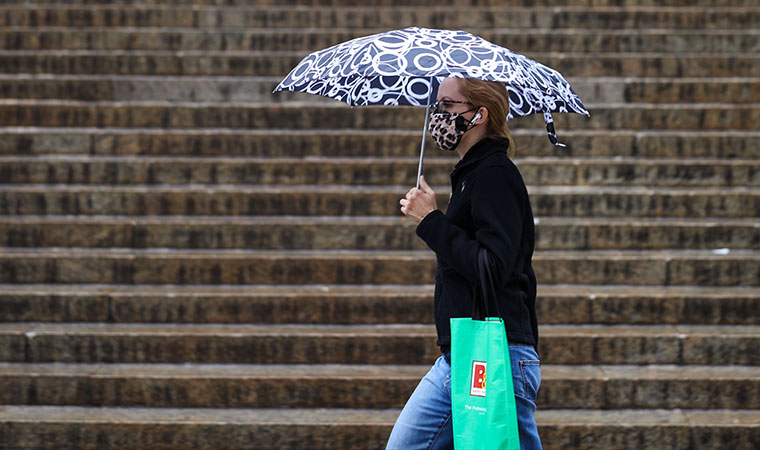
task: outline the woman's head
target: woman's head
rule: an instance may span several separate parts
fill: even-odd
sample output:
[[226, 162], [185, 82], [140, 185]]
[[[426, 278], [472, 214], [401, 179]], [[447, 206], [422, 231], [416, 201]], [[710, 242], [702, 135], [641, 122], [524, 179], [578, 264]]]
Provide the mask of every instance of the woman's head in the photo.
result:
[[506, 118], [509, 112], [509, 97], [505, 86], [503, 83], [466, 78], [457, 79], [459, 90], [465, 98], [474, 105], [481, 106], [488, 110], [488, 115], [486, 125], [486, 136], [501, 136], [509, 139], [509, 153], [511, 157], [515, 150], [513, 138], [507, 124]]
[[[484, 137], [499, 136], [507, 138], [509, 142], [509, 155], [514, 153], [514, 142], [506, 122], [506, 118], [509, 108], [509, 101], [506, 89], [502, 83], [463, 78], [445, 78], [439, 87], [438, 94], [438, 111], [459, 115], [459, 134], [466, 129], [465, 134], [461, 137], [461, 147], [457, 151], [465, 151], [476, 142]], [[451, 136], [444, 131], [442, 138]], [[445, 116], [439, 119], [445, 121]], [[442, 130], [437, 130], [440, 136]], [[448, 124], [449, 128], [454, 125]]]

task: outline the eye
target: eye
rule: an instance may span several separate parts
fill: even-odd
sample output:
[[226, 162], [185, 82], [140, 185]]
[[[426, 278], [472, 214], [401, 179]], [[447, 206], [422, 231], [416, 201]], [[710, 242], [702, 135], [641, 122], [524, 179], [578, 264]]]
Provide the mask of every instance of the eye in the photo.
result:
[[449, 111], [447, 110], [453, 106], [453, 103], [450, 101], [444, 100], [440, 100], [433, 104], [433, 113], [437, 114], [446, 113]]

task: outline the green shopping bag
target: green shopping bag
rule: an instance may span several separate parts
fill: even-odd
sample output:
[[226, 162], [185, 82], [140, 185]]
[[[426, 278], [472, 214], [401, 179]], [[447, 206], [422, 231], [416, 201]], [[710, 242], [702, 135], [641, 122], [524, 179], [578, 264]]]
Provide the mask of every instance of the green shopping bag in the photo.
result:
[[481, 250], [478, 257], [482, 296], [474, 295], [474, 301], [483, 303], [473, 307], [473, 318], [451, 318], [451, 362], [452, 420], [454, 439], [454, 449], [459, 450], [481, 449], [496, 450], [520, 450], [520, 445], [510, 359], [504, 321], [499, 317], [479, 317], [485, 310], [488, 289], [493, 293], [485, 250]]

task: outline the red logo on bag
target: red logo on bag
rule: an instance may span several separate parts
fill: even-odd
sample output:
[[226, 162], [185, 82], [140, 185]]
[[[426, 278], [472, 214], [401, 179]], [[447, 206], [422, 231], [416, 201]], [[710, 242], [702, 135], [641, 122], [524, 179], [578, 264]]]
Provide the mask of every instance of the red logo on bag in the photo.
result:
[[471, 380], [471, 384], [470, 395], [473, 396], [486, 397], [486, 369], [487, 363], [480, 361], [473, 361]]

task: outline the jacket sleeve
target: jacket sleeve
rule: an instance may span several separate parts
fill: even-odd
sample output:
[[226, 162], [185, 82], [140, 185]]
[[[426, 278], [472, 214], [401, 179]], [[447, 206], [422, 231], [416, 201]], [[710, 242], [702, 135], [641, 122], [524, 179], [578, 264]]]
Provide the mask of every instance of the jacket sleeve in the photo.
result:
[[434, 211], [426, 216], [417, 227], [417, 233], [438, 256], [472, 284], [478, 284], [477, 256], [479, 250], [482, 246], [488, 250], [492, 274], [496, 286], [506, 284], [516, 262], [521, 240], [524, 214], [524, 189], [520, 177], [508, 168], [501, 166], [488, 167], [477, 175], [471, 189], [471, 215], [476, 230], [474, 239], [463, 229], [456, 225], [439, 210]]

